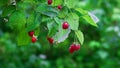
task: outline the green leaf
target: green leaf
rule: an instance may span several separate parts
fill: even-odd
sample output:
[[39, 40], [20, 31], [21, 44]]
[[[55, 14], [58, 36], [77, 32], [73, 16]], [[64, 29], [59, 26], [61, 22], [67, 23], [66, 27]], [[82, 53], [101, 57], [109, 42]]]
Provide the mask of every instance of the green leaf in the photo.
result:
[[28, 35], [28, 32], [24, 30], [22, 30], [17, 37], [17, 44], [20, 46], [24, 45], [28, 45], [31, 41], [31, 39]]
[[54, 34], [55, 36], [55, 34], [58, 30], [58, 24], [57, 24], [53, 21], [49, 22], [48, 21], [47, 25], [49, 32], [48, 31], [48, 36], [52, 37]]
[[20, 30], [21, 32], [21, 29], [25, 28], [26, 20], [25, 12], [21, 11], [16, 11], [10, 16], [8, 25], [15, 31], [19, 32]]
[[89, 16], [88, 11], [84, 10], [80, 8], [76, 8], [74, 9], [80, 13], [80, 15], [78, 15], [87, 21], [87, 22], [93, 26], [97, 27], [97, 25], [91, 17]]
[[88, 11], [84, 10], [80, 8], [75, 8], [75, 10], [79, 12], [81, 15], [85, 15], [88, 14]]
[[61, 5], [63, 4], [63, 0], [53, 0], [52, 6], [56, 6]]
[[8, 4], [9, 0], [0, 0], [0, 9], [4, 6]]
[[54, 8], [54, 7], [46, 5], [47, 4], [40, 4], [36, 9], [36, 11], [42, 13], [44, 15], [51, 16], [49, 17], [54, 17], [58, 15], [58, 11], [55, 9]]
[[87, 22], [93, 26], [98, 27], [97, 25], [89, 15], [84, 15], [83, 17]]
[[2, 15], [3, 17], [11, 15], [13, 11], [14, 12], [16, 9], [17, 8], [13, 5], [11, 5], [9, 6], [4, 9], [3, 10]]
[[26, 2], [21, 1], [17, 3], [16, 6], [16, 7], [20, 9], [24, 9], [24, 10], [31, 7], [32, 5], [31, 4]]
[[73, 13], [69, 13], [67, 18], [66, 19], [66, 20], [69, 24], [71, 29], [74, 30], [78, 30], [79, 24], [79, 16], [77, 14]]
[[59, 12], [58, 17], [61, 18], [65, 18], [67, 16], [68, 12], [68, 11], [67, 7], [63, 7]]
[[40, 35], [40, 28], [39, 27], [34, 30], [35, 32], [35, 34], [33, 35], [38, 36]]
[[60, 24], [61, 22], [59, 18], [55, 17], [54, 19], [57, 24]]
[[36, 11], [39, 12], [43, 13], [44, 12], [48, 10], [48, 6], [44, 4], [40, 4], [37, 8], [36, 6]]
[[51, 18], [47, 16], [43, 15], [42, 16], [42, 22], [47, 22], [51, 21]]
[[79, 30], [75, 31], [75, 33], [78, 39], [81, 44], [82, 45], [84, 41], [84, 37], [83, 33]]
[[23, 2], [29, 3], [33, 3], [31, 4], [35, 3], [35, 0], [23, 0]]
[[42, 3], [46, 3], [46, 0], [38, 0], [38, 2]]
[[79, 1], [80, 0], [66, 0], [66, 2], [65, 2], [68, 8], [75, 8]]
[[30, 31], [36, 29], [38, 26], [39, 28], [39, 26], [41, 22], [41, 14], [39, 13], [33, 13], [28, 17], [27, 22], [27, 31]]
[[98, 17], [93, 14], [92, 12], [88, 12], [88, 14], [95, 23], [99, 22], [99, 21]]

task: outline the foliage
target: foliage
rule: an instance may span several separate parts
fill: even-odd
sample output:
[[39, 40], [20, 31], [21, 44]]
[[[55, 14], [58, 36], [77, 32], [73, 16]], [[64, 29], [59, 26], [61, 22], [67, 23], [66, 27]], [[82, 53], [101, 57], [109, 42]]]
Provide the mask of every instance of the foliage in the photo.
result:
[[[58, 37], [56, 34], [58, 30], [60, 35], [61, 34], [61, 36], [57, 39], [55, 39], [55, 42], [63, 42], [63, 40], [61, 39], [60, 38], [62, 38], [64, 37], [64, 40], [67, 38], [70, 32], [67, 35], [66, 32], [68, 30], [60, 29], [63, 27], [61, 27], [62, 25], [61, 24], [65, 21], [69, 23], [70, 27], [71, 32], [78, 30], [79, 24], [81, 22], [79, 22], [82, 18], [89, 23], [94, 26], [97, 26], [96, 22], [94, 20], [90, 14], [89, 16], [89, 12], [85, 10], [84, 10], [76, 5], [77, 2], [79, 2], [78, 0], [74, 1], [74, 0], [69, 1], [65, 0], [58, 1], [60, 0], [54, 0], [52, 4], [53, 5], [46, 4], [47, 1], [45, 0], [40, 1], [34, 0], [19, 0], [21, 1], [13, 0], [9, 0], [11, 1], [6, 1], [7, 5], [4, 4], [0, 6], [1, 8], [2, 6], [1, 10], [2, 12], [1, 17], [8, 17], [8, 21], [6, 25], [7, 25], [15, 32], [17, 39], [17, 44], [20, 45], [25, 45], [30, 43], [27, 34], [27, 32], [32, 31], [38, 29], [43, 26], [47, 26], [46, 27], [48, 30], [48, 36], [53, 37], [54, 35], [54, 38]], [[59, 5], [62, 5], [63, 9], [60, 10], [55, 7]], [[81, 36], [77, 36], [79, 40], [84, 40], [83, 37], [84, 37], [82, 34]], [[81, 45], [83, 44], [83, 41], [80, 41]], [[39, 32], [35, 31], [35, 32], [39, 33], [38, 35], [40, 35], [40, 33]], [[26, 38], [23, 41], [23, 39], [25, 36]], [[44, 23], [45, 23], [45, 25], [41, 25]], [[78, 33], [77, 35], [79, 35]], [[74, 40], [73, 42], [75, 42]]]
[[[79, 0], [73, 1], [71, 0], [66, 4], [70, 6], [66, 6], [61, 2], [56, 2], [61, 0], [54, 0], [53, 4], [50, 6], [47, 5], [45, 1], [47, 0], [16, 0], [17, 4], [16, 6], [12, 6], [9, 10], [7, 6], [11, 4], [6, 0], [0, 0], [0, 10], [0, 14], [2, 14], [0, 17], [0, 67], [3, 68], [55, 68], [105, 68], [119, 68], [120, 66], [120, 59], [119, 61], [120, 53], [120, 39], [119, 41], [120, 35], [120, 23], [119, 25], [120, 19], [120, 8], [119, 10], [120, 5], [120, 1], [118, 0], [98, 0], [100, 1], [94, 0]], [[54, 48], [47, 42], [46, 37], [48, 35], [52, 36], [57, 35], [56, 30], [55, 28], [59, 28], [58, 22], [63, 22], [63, 20], [69, 20], [74, 21], [70, 19], [67, 18], [73, 18], [74, 20], [74, 16], [78, 19], [79, 16], [79, 26], [76, 34], [81, 34], [78, 36], [82, 35], [81, 31], [82, 31], [84, 35], [85, 42], [82, 47], [81, 45], [81, 50], [73, 54], [69, 54], [68, 49], [69, 45], [74, 41], [74, 29], [76, 32], [76, 27], [71, 30], [72, 32], [70, 33], [68, 38], [59, 44], [55, 44]], [[17, 37], [24, 38], [22, 41], [29, 39], [29, 38], [30, 37], [26, 36], [26, 33], [31, 30], [35, 30], [35, 35], [38, 35], [38, 42], [34, 43], [30, 43], [30, 40], [28, 41], [26, 46], [17, 46], [16, 41]], [[93, 27], [88, 25], [88, 23], [85, 22], [88, 22], [92, 25], [96, 26], [95, 23], [90, 23], [93, 22], [92, 17], [88, 18], [88, 15], [83, 16], [85, 15], [87, 11], [85, 10], [88, 10], [96, 14], [100, 21], [98, 24], [98, 28]], [[12, 26], [17, 25], [13, 21], [14, 25], [12, 25], [8, 22], [10, 22], [10, 17], [12, 21], [11, 15], [12, 16], [14, 17], [14, 13], [19, 15], [13, 19], [18, 19], [17, 23], [21, 26], [11, 28], [10, 26]], [[63, 9], [60, 11], [55, 8], [58, 4], [60, 4], [64, 5]], [[73, 16], [68, 16], [68, 17], [65, 15], [71, 15], [71, 12], [76, 15]], [[77, 41], [84, 41], [81, 38]], [[27, 26], [23, 27], [20, 27], [24, 24]], [[54, 22], [54, 26], [52, 28], [51, 26]], [[21, 11], [21, 14], [16, 13]], [[44, 6], [45, 8], [41, 7], [40, 5]], [[60, 38], [54, 37], [58, 40]], [[12, 9], [16, 8], [15, 11]], [[4, 12], [1, 13], [2, 9]], [[25, 22], [24, 19], [24, 14], [25, 16]], [[33, 10], [37, 11], [39, 12], [33, 12], [35, 11]], [[92, 21], [87, 21], [90, 19]], [[63, 35], [59, 35], [61, 36], [60, 39]], [[19, 18], [21, 19], [23, 20], [19, 20]], [[34, 8], [36, 9], [31, 9]], [[47, 11], [49, 12], [44, 12]], [[22, 18], [21, 16], [22, 13]], [[20, 28], [21, 30], [18, 29]], [[63, 33], [64, 35], [64, 30]], [[53, 34], [50, 33], [52, 32]]]

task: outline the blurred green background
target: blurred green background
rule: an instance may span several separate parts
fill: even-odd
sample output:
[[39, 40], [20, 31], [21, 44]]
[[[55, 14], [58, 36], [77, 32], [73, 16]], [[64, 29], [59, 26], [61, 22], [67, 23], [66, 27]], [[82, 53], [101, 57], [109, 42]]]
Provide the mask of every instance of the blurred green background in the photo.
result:
[[[94, 13], [100, 20], [101, 21], [97, 23], [99, 27], [97, 28], [94, 27], [87, 24], [84, 24], [84, 21], [81, 21], [80, 29], [82, 30], [85, 36], [85, 40], [84, 45], [81, 46], [81, 49], [73, 54], [70, 54], [68, 49], [71, 43], [72, 41], [73, 43], [73, 37], [71, 34], [68, 39], [62, 43], [59, 44], [54, 47], [50, 47], [49, 43], [45, 43], [47, 42], [46, 35], [46, 33], [41, 33], [40, 37], [39, 35], [39, 40], [38, 42], [34, 44], [30, 43], [29, 45], [23, 46], [17, 46], [15, 40], [16, 35], [12, 33], [12, 31], [6, 26], [4, 25], [7, 23], [2, 23], [2, 21], [0, 21], [0, 68], [120, 68], [120, 25], [120, 0], [80, 0], [79, 5], [81, 8], [88, 10]], [[0, 13], [1, 15], [1, 10]]]

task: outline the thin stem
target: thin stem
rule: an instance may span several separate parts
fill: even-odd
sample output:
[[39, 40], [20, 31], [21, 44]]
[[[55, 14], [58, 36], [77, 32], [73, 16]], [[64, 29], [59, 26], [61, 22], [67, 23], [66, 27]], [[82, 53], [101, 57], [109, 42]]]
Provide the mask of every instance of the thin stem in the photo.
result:
[[74, 44], [76, 41], [75, 36], [75, 32], [74, 35]]

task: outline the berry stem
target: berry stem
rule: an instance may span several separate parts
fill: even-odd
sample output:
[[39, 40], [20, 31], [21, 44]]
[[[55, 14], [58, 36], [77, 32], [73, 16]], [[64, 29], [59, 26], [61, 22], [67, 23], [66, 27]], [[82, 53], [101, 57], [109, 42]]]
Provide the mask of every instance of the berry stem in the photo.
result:
[[75, 32], [74, 35], [74, 42], [76, 42], [75, 36]]
[[74, 41], [76, 45], [78, 41], [77, 39], [77, 37], [74, 30]]

